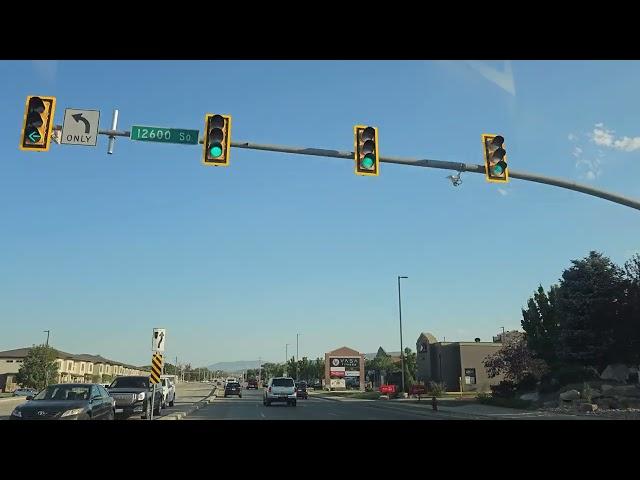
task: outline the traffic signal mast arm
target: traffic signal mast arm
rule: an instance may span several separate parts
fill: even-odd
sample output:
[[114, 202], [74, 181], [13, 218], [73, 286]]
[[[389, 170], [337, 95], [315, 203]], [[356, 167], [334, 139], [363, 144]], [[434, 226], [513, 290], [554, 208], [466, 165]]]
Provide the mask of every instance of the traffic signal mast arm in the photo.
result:
[[[636, 209], [640, 211], [640, 201], [635, 199], [598, 189], [585, 185], [556, 178], [513, 170], [509, 168], [509, 177], [512, 178], [560, 187], [593, 196]], [[291, 147], [279, 145], [258, 144], [247, 142], [231, 141], [231, 147], [286, 153], [348, 159], [353, 162], [354, 152], [314, 148]], [[426, 159], [414, 159], [402, 157], [386, 156], [379, 156], [379, 162], [467, 172], [486, 175], [486, 165], [478, 165]], [[100, 130], [98, 134], [113, 136], [130, 137], [130, 132], [123, 131]], [[55, 129], [61, 129], [61, 126], [56, 126]], [[203, 140], [198, 141], [202, 144]]]

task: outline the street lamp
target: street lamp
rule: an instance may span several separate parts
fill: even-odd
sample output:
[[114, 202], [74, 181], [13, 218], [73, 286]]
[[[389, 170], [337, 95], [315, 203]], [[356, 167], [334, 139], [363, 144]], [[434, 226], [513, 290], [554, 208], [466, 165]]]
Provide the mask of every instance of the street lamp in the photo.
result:
[[284, 368], [285, 366], [285, 374], [288, 374], [287, 368], [288, 356], [288, 348], [289, 344], [287, 342], [285, 349], [285, 363]]
[[[45, 387], [48, 386], [48, 371], [46, 361], [45, 364]], [[50, 330], [45, 330], [42, 332], [46, 332], [47, 334], [47, 336], [46, 345], [48, 349], [49, 340]]]
[[299, 361], [299, 336], [302, 334], [298, 333], [296, 335], [296, 380], [299, 381], [298, 363]]
[[405, 379], [404, 360], [404, 356], [402, 334], [402, 325], [401, 302], [401, 292], [400, 279], [407, 279], [407, 276], [398, 276], [398, 287], [399, 309], [400, 332], [401, 354], [402, 381], [402, 392], [405, 393]]

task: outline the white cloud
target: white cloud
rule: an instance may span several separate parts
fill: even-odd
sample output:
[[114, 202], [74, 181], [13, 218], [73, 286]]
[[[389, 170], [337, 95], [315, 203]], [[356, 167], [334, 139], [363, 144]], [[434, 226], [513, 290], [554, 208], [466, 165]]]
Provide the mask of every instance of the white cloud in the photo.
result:
[[569, 133], [568, 138], [569, 141], [573, 141], [577, 140], [577, 136], [572, 133]]
[[595, 180], [596, 178], [596, 174], [592, 171], [588, 171], [586, 174], [586, 178], [589, 180]]
[[503, 196], [509, 195], [508, 194], [509, 192], [508, 191], [501, 188], [498, 188], [498, 192]]
[[581, 155], [583, 151], [583, 149], [577, 146], [574, 149], [573, 153], [572, 153], [574, 157], [579, 158]]
[[615, 135], [615, 131], [607, 129], [602, 123], [597, 123], [591, 134], [591, 139], [596, 145], [615, 149], [620, 151], [631, 152], [640, 149], [640, 136], [634, 137], [629, 137], [625, 136], [621, 138], [616, 139]]
[[58, 61], [52, 60], [32, 60], [32, 65], [36, 72], [45, 80], [51, 82], [55, 81], [57, 72]]
[[465, 62], [475, 70], [488, 80], [495, 84], [507, 92], [514, 96], [516, 95], [514, 78], [510, 61], [505, 61], [503, 69], [501, 70], [492, 67], [483, 62], [474, 60]]

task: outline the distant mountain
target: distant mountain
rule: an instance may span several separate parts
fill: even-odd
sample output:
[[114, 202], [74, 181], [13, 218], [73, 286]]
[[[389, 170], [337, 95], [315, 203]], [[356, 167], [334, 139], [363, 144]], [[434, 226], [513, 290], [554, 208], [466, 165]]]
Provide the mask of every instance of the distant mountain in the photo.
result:
[[[231, 373], [238, 372], [242, 372], [243, 370], [254, 369], [258, 368], [259, 360], [254, 360], [252, 361], [246, 361], [224, 362], [219, 362], [208, 366], [207, 368], [211, 370], [220, 370]], [[263, 364], [268, 362], [266, 361], [262, 361]]]

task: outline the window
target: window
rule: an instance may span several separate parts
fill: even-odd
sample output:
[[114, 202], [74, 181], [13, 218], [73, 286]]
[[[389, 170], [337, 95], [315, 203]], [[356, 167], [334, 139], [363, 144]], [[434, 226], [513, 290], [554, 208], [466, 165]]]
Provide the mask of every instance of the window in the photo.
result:
[[13, 360], [7, 360], [7, 363], [12, 363], [15, 361]]
[[464, 369], [465, 373], [465, 383], [468, 385], [475, 385], [476, 383], [476, 369], [474, 368], [466, 368]]
[[89, 364], [88, 367], [88, 372], [91, 373], [93, 372], [93, 364]]
[[69, 361], [67, 364], [67, 369], [68, 371], [72, 371], [73, 367], [73, 362]]
[[101, 364], [99, 368], [99, 373], [102, 374], [103, 372], [103, 365]]
[[273, 378], [272, 386], [285, 387], [292, 387], [294, 386], [294, 382], [292, 378], [275, 378], [274, 380]]
[[80, 366], [80, 372], [83, 373], [84, 371], [85, 364], [83, 363], [81, 363]]

